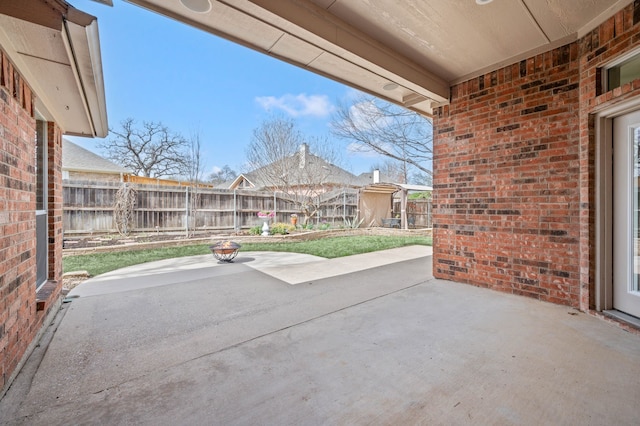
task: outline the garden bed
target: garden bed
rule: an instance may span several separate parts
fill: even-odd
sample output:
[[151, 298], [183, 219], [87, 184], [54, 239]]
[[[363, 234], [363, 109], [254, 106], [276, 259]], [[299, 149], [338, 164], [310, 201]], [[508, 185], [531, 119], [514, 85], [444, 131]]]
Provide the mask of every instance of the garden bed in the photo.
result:
[[96, 235], [80, 237], [64, 238], [63, 256], [76, 255], [87, 253], [123, 251], [202, 244], [210, 244], [217, 241], [229, 239], [239, 242], [265, 242], [304, 241], [337, 236], [364, 235], [417, 235], [432, 236], [432, 229], [415, 229], [405, 230], [389, 228], [371, 227], [373, 228], [341, 229], [335, 229], [320, 231], [298, 231], [285, 235], [253, 236], [245, 234], [223, 233], [200, 234], [189, 238], [183, 235], [173, 234], [149, 234], [126, 237], [110, 235]]

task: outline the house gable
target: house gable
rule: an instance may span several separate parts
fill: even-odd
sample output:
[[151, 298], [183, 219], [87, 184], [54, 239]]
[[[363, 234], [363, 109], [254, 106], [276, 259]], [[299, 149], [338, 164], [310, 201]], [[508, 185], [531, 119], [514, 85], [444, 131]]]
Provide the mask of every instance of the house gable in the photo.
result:
[[62, 164], [63, 178], [67, 179], [90, 180], [101, 180], [118, 181], [122, 180], [122, 175], [131, 173], [131, 171], [84, 148], [68, 140], [63, 138], [63, 147]]
[[243, 177], [251, 183], [252, 188], [272, 190], [281, 184], [280, 179], [290, 188], [302, 188], [320, 183], [328, 190], [347, 187], [354, 188], [361, 186], [358, 177], [314, 154], [310, 153], [307, 145], [303, 144], [296, 153], [288, 157], [242, 175], [237, 178]]

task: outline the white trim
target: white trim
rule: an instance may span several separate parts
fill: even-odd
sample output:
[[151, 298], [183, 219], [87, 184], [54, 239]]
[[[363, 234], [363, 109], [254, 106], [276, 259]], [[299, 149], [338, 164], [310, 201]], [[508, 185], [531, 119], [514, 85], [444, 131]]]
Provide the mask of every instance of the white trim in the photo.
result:
[[640, 47], [637, 47], [622, 55], [603, 65], [602, 68], [608, 70], [623, 63], [632, 58], [640, 55]]
[[613, 270], [612, 265], [612, 155], [611, 141], [612, 137], [612, 120], [606, 113], [601, 116], [596, 114], [595, 123], [596, 147], [595, 182], [595, 201], [596, 205], [595, 222], [595, 259], [596, 263], [595, 284], [595, 307], [598, 312], [613, 308], [612, 287]]
[[[48, 240], [49, 242], [48, 218], [48, 198], [49, 194], [48, 181], [48, 160], [49, 156], [48, 147], [48, 124], [45, 120], [36, 119], [36, 137], [35, 141], [37, 150], [42, 150], [42, 157], [43, 165], [37, 163], [37, 156], [36, 159], [36, 169], [42, 165], [42, 204], [40, 209], [36, 209], [36, 218], [39, 216], [45, 216], [45, 226], [44, 235], [39, 235], [36, 219], [36, 292], [48, 281], [49, 275], [49, 262], [48, 264], [49, 249]], [[39, 269], [39, 265], [37, 261], [38, 245], [39, 239], [44, 237], [45, 257], [45, 264], [44, 279], [40, 282]], [[38, 187], [36, 182], [35, 190], [37, 198]], [[38, 172], [36, 172], [36, 181]]]
[[613, 209], [613, 152], [612, 148], [613, 138], [613, 119], [620, 116], [640, 109], [640, 96], [621, 103], [611, 106], [604, 106], [594, 113], [596, 155], [595, 162], [595, 204], [596, 208], [595, 217], [595, 259], [596, 265], [594, 289], [595, 293], [595, 311], [613, 310], [613, 249], [612, 245], [613, 223], [612, 219]]

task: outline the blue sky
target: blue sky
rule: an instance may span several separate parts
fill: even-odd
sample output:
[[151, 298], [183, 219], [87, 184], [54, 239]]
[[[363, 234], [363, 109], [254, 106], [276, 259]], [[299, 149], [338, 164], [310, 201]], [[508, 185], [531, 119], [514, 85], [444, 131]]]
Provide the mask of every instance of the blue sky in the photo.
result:
[[[122, 120], [131, 117], [139, 122], [146, 121], [161, 122], [170, 129], [187, 137], [197, 132], [200, 136], [207, 174], [217, 167], [228, 165], [238, 172], [243, 170], [246, 149], [255, 128], [275, 113], [294, 118], [300, 130], [310, 137], [330, 137], [342, 153], [341, 165], [356, 174], [369, 171], [372, 165], [382, 163], [382, 158], [348, 152], [346, 142], [331, 137], [328, 125], [332, 110], [338, 101], [344, 101], [354, 94], [353, 89], [212, 35], [119, 0], [115, 0], [112, 8], [89, 0], [69, 0], [75, 7], [98, 17], [109, 125], [116, 130]], [[98, 153], [98, 139], [69, 138], [84, 147]]]

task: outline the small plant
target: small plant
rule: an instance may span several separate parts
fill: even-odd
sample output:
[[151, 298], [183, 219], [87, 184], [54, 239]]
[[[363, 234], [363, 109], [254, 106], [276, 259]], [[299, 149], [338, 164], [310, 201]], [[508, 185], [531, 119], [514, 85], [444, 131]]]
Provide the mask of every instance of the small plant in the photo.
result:
[[295, 226], [289, 224], [278, 222], [280, 223], [275, 223], [271, 225], [270, 230], [272, 235], [278, 234], [283, 235], [287, 234], [292, 231], [295, 230]]
[[327, 230], [331, 228], [331, 224], [325, 221], [322, 222], [322, 223], [318, 225], [318, 229], [321, 230]]
[[251, 228], [250, 227], [249, 234], [252, 235], [260, 235], [262, 232], [262, 227], [260, 226], [255, 226]]
[[360, 220], [358, 220], [358, 215], [357, 215], [352, 219], [345, 218], [344, 223], [344, 227], [347, 228], [356, 229], [354, 228], [359, 228], [362, 223], [364, 222], [364, 217]]
[[260, 211], [256, 214], [260, 218], [272, 218], [275, 216], [275, 212], [273, 211]]

